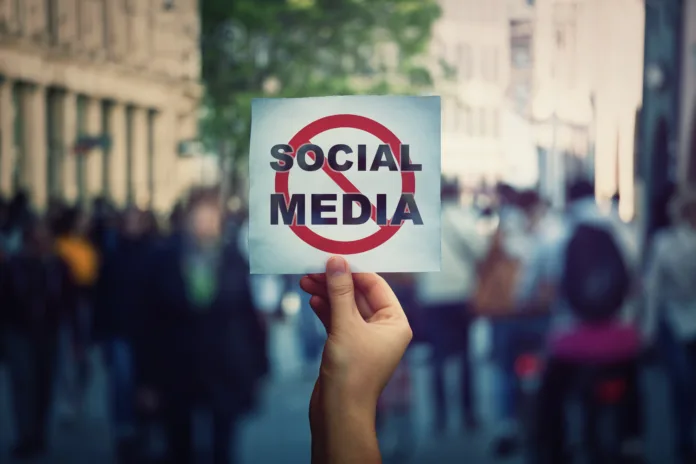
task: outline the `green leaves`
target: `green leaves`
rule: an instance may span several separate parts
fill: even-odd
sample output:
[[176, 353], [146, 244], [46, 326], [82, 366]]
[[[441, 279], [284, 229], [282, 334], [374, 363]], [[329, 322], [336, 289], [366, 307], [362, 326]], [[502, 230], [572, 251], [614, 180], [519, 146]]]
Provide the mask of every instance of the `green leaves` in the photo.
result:
[[202, 28], [202, 69], [206, 92], [201, 128], [204, 141], [211, 149], [219, 146], [220, 138], [228, 140], [233, 148], [233, 157], [246, 156], [250, 125], [250, 103], [253, 98], [266, 96], [295, 97], [330, 95], [403, 93], [420, 92], [428, 89], [432, 84], [430, 73], [425, 67], [415, 65], [416, 58], [424, 52], [429, 41], [433, 23], [441, 14], [436, 0], [200, 0]]

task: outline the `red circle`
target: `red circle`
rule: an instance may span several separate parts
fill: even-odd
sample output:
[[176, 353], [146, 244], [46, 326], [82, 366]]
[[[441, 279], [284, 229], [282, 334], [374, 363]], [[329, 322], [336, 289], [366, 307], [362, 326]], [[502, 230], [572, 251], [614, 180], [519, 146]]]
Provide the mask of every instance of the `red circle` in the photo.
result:
[[[349, 114], [340, 114], [321, 118], [310, 123], [303, 128], [290, 140], [289, 144], [293, 149], [309, 143], [312, 137], [331, 129], [342, 128], [351, 128], [365, 131], [373, 135], [389, 145], [400, 166], [400, 150], [401, 142], [397, 136], [383, 125], [367, 117]], [[402, 225], [388, 225], [380, 226], [380, 230], [367, 237], [353, 241], [342, 241], [329, 239], [318, 234], [305, 225], [290, 225], [290, 229], [302, 240], [309, 245], [317, 249], [328, 253], [345, 255], [363, 253], [382, 245], [396, 234]], [[276, 173], [275, 184], [275, 192], [283, 194], [287, 203], [290, 199], [289, 188], [289, 171]], [[415, 194], [415, 176], [413, 172], [402, 172], [402, 193], [408, 193]], [[291, 156], [295, 156], [294, 150]]]

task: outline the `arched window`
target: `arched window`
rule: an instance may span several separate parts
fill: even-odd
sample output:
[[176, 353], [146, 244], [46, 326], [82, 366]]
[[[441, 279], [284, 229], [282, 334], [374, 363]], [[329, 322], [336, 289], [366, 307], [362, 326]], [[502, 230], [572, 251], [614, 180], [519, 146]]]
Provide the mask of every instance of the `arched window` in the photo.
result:
[[457, 45], [456, 52], [456, 65], [459, 71], [459, 75], [462, 79], [467, 80], [471, 79], [472, 75], [472, 64], [471, 47], [467, 44], [461, 44], [461, 43]]

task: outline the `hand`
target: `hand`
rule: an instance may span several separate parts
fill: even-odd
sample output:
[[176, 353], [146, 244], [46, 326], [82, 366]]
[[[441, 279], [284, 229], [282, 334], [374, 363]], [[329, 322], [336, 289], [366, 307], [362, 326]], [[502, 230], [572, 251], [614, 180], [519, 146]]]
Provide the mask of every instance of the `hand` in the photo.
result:
[[327, 264], [326, 273], [306, 276], [301, 279], [300, 285], [303, 290], [312, 295], [310, 305], [326, 328], [328, 336], [325, 345], [318, 379], [313, 393], [310, 414], [327, 413], [326, 408], [349, 408], [374, 412], [379, 396], [399, 363], [412, 337], [412, 332], [404, 312], [397, 298], [384, 279], [374, 273], [352, 274], [346, 261], [339, 257], [332, 257]]

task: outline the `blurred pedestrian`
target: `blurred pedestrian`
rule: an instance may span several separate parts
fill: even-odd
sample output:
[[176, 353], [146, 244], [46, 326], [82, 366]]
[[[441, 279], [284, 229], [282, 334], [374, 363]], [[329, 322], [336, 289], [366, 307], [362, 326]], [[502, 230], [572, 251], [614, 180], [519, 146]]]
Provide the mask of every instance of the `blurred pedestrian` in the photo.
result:
[[99, 265], [99, 256], [96, 248], [89, 239], [89, 217], [76, 207], [66, 209], [56, 223], [56, 249], [58, 254], [67, 264], [78, 291], [77, 315], [78, 325], [70, 328], [64, 327], [61, 338], [61, 394], [63, 398], [60, 414], [67, 420], [71, 420], [82, 411], [86, 391], [90, 377], [89, 353], [92, 321], [92, 307], [93, 289], [98, 277]]
[[180, 201], [175, 204], [170, 213], [169, 220], [169, 233], [172, 235], [180, 233], [184, 226], [184, 210], [183, 203]]
[[18, 191], [11, 200], [7, 207], [5, 219], [0, 228], [0, 249], [4, 255], [11, 255], [20, 251], [22, 247], [22, 240], [25, 223], [30, 219], [31, 211], [27, 194], [22, 191]]
[[0, 325], [4, 330], [5, 350], [9, 372], [17, 440], [12, 452], [15, 458], [26, 459], [41, 454], [46, 450], [48, 435], [48, 421], [54, 385], [59, 325], [63, 319], [74, 320], [75, 288], [66, 265], [55, 253], [49, 227], [42, 220], [25, 224], [23, 240], [24, 249], [10, 258], [0, 284]]
[[459, 395], [461, 399], [462, 417], [467, 427], [471, 429], [475, 428], [478, 422], [473, 407], [473, 373], [469, 348], [469, 332], [473, 314], [470, 305], [476, 282], [476, 264], [485, 248], [483, 244], [478, 243], [478, 236], [473, 225], [472, 215], [462, 208], [459, 203], [459, 190], [457, 184], [449, 183], [442, 187], [442, 258], [441, 273], [418, 273], [416, 287], [416, 299], [418, 304], [427, 315], [427, 337], [432, 348], [432, 379], [434, 395], [435, 425], [437, 433], [445, 432], [447, 424], [447, 396], [444, 377], [446, 361], [454, 356], [458, 357], [461, 368]]
[[104, 197], [97, 197], [94, 201], [92, 213], [90, 232], [90, 241], [95, 247], [100, 256], [103, 258], [114, 252], [118, 233], [118, 215], [114, 209]]
[[[603, 214], [596, 204], [594, 185], [582, 178], [570, 184], [566, 196], [568, 202], [562, 233], [543, 237], [530, 259], [526, 261], [517, 296], [521, 307], [533, 306], [538, 299], [551, 297], [551, 325], [547, 339], [548, 359], [539, 394], [539, 405], [537, 409], [537, 450], [550, 460], [545, 462], [563, 462], [565, 454], [565, 402], [570, 393], [582, 383], [582, 372], [600, 367], [615, 368], [627, 385], [617, 427], [619, 433], [622, 458], [630, 459], [639, 458], [642, 453], [642, 427], [638, 378], [638, 360], [642, 347], [636, 318], [629, 303], [636, 283], [637, 255], [621, 224], [610, 214]], [[586, 420], [591, 423], [596, 413], [595, 404], [585, 404]], [[601, 272], [604, 286], [592, 285]], [[591, 299], [595, 304], [583, 303]]]
[[145, 230], [144, 231], [145, 236], [150, 242], [155, 241], [159, 239], [162, 235], [157, 217], [152, 210], [147, 210], [142, 213], [144, 225]]
[[142, 294], [147, 284], [145, 271], [152, 246], [150, 237], [146, 235], [148, 225], [143, 213], [132, 206], [124, 212], [121, 231], [114, 246], [114, 250], [103, 262], [95, 291], [94, 308], [94, 338], [101, 342], [108, 372], [112, 427], [118, 461], [125, 463], [133, 462], [140, 449], [140, 438], [135, 409], [135, 378], [133, 348], [136, 331], [140, 318]]
[[493, 449], [494, 454], [501, 457], [509, 455], [519, 446], [521, 434], [518, 411], [518, 377], [515, 371], [515, 362], [521, 351], [532, 349], [536, 343], [542, 351], [548, 329], [549, 319], [544, 302], [535, 302], [534, 311], [520, 312], [521, 303], [517, 299], [517, 289], [524, 277], [526, 264], [534, 255], [534, 251], [544, 240], [542, 234], [551, 222], [551, 216], [538, 194], [534, 190], [516, 191], [506, 185], [499, 188], [499, 207], [500, 221], [487, 254], [479, 266], [479, 287], [477, 291], [477, 309], [481, 315], [489, 316], [493, 338], [493, 352], [498, 370], [497, 404], [499, 421], [496, 427]]
[[254, 309], [248, 282], [248, 267], [236, 243], [223, 243], [220, 204], [217, 193], [203, 191], [193, 196], [189, 201], [184, 232], [155, 252], [148, 271], [143, 320], [136, 350], [136, 364], [141, 396], [151, 406], [160, 406], [166, 430], [170, 463], [186, 464], [195, 462], [192, 438], [192, 417], [194, 409], [201, 406], [211, 412], [213, 420], [213, 461], [217, 464], [231, 463], [237, 453], [236, 438], [240, 419], [254, 407], [260, 381], [268, 369], [265, 335], [261, 321]]
[[696, 367], [696, 264], [696, 190], [678, 192], [670, 205], [672, 224], [662, 228], [654, 238], [649, 259], [645, 284], [646, 310], [649, 317], [646, 324], [647, 339], [658, 339], [671, 386], [674, 418], [676, 427], [675, 441], [677, 455], [683, 463], [694, 462], [696, 458], [696, 444], [693, 438], [694, 425], [696, 425]]

